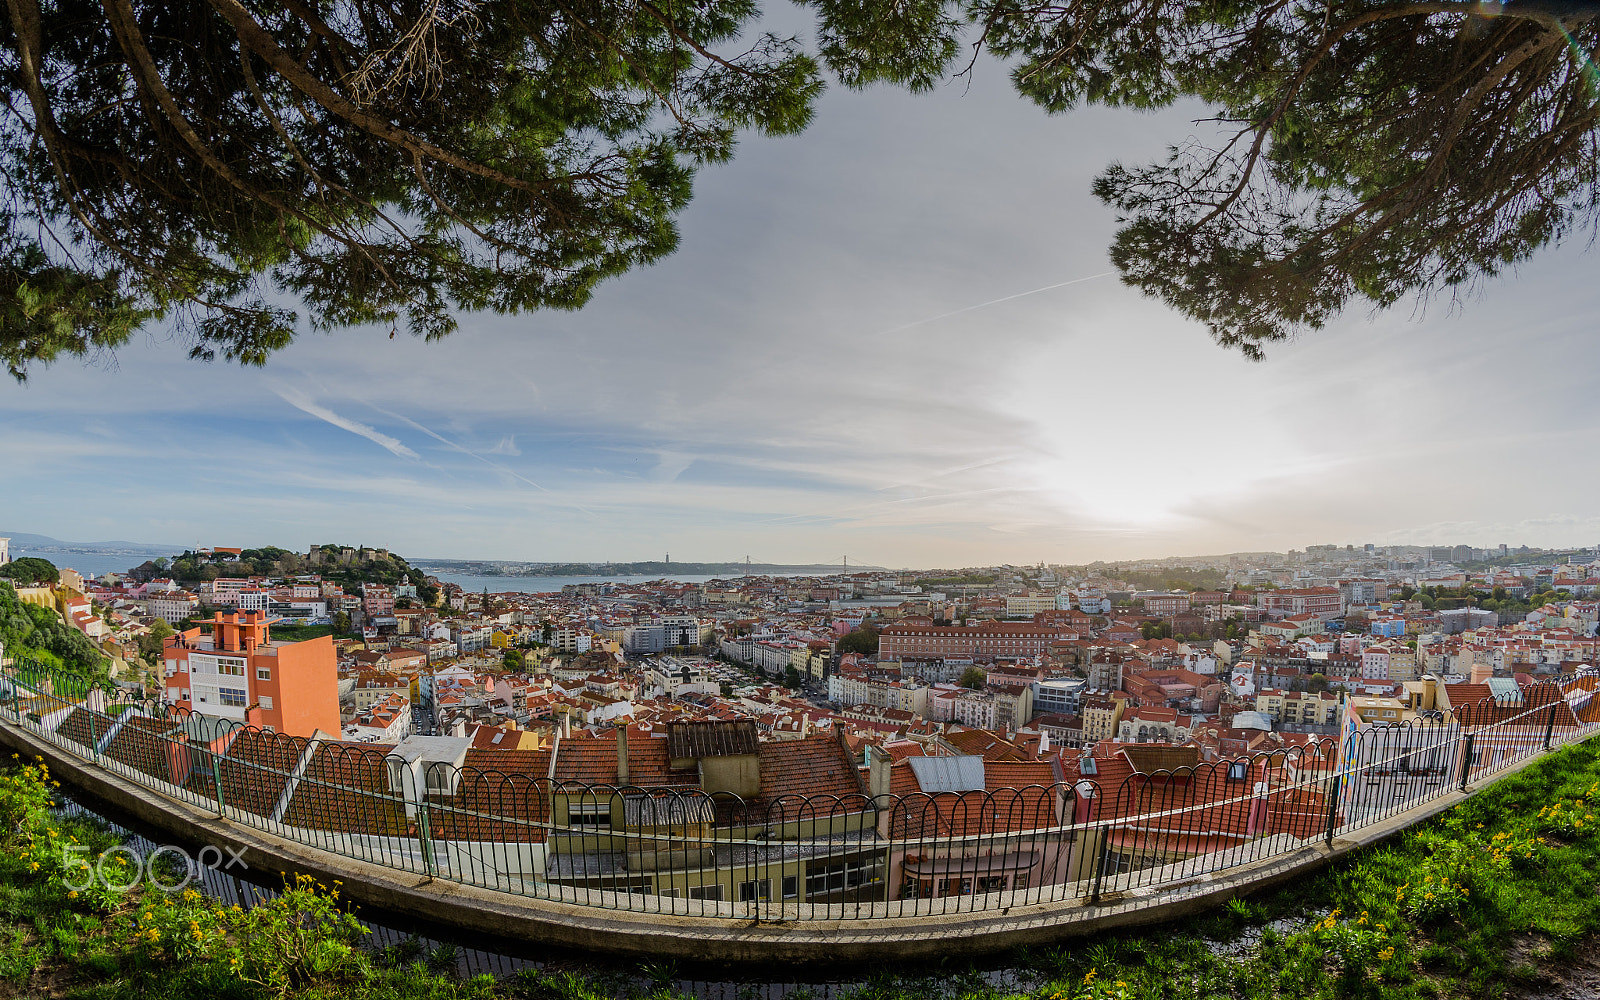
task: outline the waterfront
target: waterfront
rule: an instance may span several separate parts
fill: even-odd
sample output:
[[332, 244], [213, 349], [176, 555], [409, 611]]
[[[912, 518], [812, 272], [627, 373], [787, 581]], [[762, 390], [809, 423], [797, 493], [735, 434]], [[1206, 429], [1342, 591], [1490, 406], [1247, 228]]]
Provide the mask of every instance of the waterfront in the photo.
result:
[[479, 576], [462, 574], [433, 572], [423, 569], [442, 582], [455, 584], [470, 593], [481, 593], [485, 588], [491, 593], [517, 592], [522, 593], [560, 593], [564, 586], [575, 584], [619, 583], [636, 584], [659, 580], [667, 580], [681, 583], [700, 584], [719, 579], [739, 579], [739, 574], [710, 575], [700, 574], [671, 575], [657, 574], [626, 576]]

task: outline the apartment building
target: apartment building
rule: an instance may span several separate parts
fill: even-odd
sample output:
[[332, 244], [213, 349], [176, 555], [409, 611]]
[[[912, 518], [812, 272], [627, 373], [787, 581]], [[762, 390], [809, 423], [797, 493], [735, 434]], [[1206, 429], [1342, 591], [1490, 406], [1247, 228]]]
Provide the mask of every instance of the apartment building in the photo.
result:
[[1022, 617], [1031, 617], [1041, 612], [1057, 610], [1058, 606], [1057, 595], [1053, 593], [1030, 593], [1019, 595], [1007, 595], [1006, 600], [1006, 615], [1013, 618]]
[[1186, 593], [1158, 593], [1139, 594], [1137, 599], [1142, 601], [1144, 609], [1147, 614], [1163, 617], [1169, 617], [1189, 611], [1191, 607], [1191, 596]]
[[213, 631], [208, 635], [197, 626], [165, 639], [164, 650], [166, 699], [169, 704], [205, 715], [264, 726], [289, 735], [308, 737], [319, 730], [331, 735], [340, 732], [338, 700], [337, 659], [331, 639], [326, 636], [300, 642], [276, 642], [270, 636], [271, 619], [256, 612], [217, 613], [207, 624]]
[[1284, 617], [1296, 615], [1312, 614], [1323, 620], [1342, 617], [1345, 605], [1338, 587], [1310, 587], [1259, 591], [1256, 595], [1256, 604], [1272, 617]]
[[986, 622], [970, 626], [941, 626], [902, 624], [887, 625], [879, 632], [879, 656], [883, 659], [989, 656], [994, 657], [1017, 657], [1046, 656], [1055, 641], [1076, 637], [1077, 632], [1069, 627], [1017, 623]]
[[371, 583], [363, 585], [362, 602], [362, 610], [367, 619], [372, 619], [382, 617], [392, 617], [395, 609], [395, 597], [387, 587]]
[[164, 620], [170, 624], [177, 624], [192, 615], [199, 608], [199, 598], [195, 595], [181, 591], [153, 594], [145, 601], [148, 615]]

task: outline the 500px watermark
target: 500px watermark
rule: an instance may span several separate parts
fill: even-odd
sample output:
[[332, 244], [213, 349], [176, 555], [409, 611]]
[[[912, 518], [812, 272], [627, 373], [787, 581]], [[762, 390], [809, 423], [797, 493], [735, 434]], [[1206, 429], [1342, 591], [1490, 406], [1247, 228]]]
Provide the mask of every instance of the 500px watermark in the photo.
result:
[[242, 857], [244, 849], [207, 845], [194, 854], [174, 845], [157, 846], [146, 854], [125, 845], [116, 845], [91, 858], [91, 849], [77, 843], [62, 846], [63, 886], [77, 892], [99, 887], [114, 892], [127, 892], [145, 881], [153, 887], [169, 892], [180, 892], [201, 879], [206, 869], [217, 871], [246, 871], [249, 867]]

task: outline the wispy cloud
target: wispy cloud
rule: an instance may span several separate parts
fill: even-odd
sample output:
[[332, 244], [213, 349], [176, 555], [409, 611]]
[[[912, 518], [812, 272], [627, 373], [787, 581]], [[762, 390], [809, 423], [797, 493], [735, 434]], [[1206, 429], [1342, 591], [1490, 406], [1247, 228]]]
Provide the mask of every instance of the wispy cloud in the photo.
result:
[[397, 456], [413, 460], [421, 460], [419, 455], [394, 437], [384, 434], [371, 426], [342, 416], [315, 402], [298, 389], [271, 382], [271, 390], [286, 402], [306, 413], [342, 429], [372, 441]]
[[497, 454], [501, 455], [518, 456], [523, 454], [516, 444], [515, 435], [507, 435], [500, 440], [495, 447], [486, 450], [485, 454]]

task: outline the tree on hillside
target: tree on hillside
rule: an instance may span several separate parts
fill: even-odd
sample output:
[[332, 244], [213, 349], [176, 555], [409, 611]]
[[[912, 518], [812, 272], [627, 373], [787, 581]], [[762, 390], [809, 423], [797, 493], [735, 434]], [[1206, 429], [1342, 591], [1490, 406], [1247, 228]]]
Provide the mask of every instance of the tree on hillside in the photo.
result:
[[59, 582], [59, 572], [52, 562], [36, 557], [21, 557], [0, 566], [0, 577], [14, 581], [19, 585], [25, 586], [37, 584], [54, 584]]
[[963, 671], [958, 680], [959, 686], [973, 690], [981, 690], [985, 686], [987, 675], [983, 668], [976, 666], [970, 666]]
[[56, 609], [21, 603], [13, 583], [0, 579], [0, 645], [4, 646], [7, 657], [19, 664], [35, 661], [85, 677], [107, 679], [108, 660], [83, 633], [68, 625]]
[[164, 640], [174, 634], [174, 629], [163, 619], [157, 618], [152, 623], [147, 632], [138, 638], [137, 647], [140, 657], [147, 663], [153, 666], [161, 663], [163, 656]]
[[802, 686], [802, 681], [800, 673], [796, 667], [791, 664], [787, 668], [784, 675], [784, 686], [792, 690], [799, 690]]
[[482, 0], [470, 3], [399, 3], [358, 0], [279, 4], [248, 0], [9, 1], [0, 39], [5, 65], [0, 169], [7, 211], [0, 218], [0, 355], [16, 379], [63, 353], [82, 355], [117, 347], [143, 326], [163, 320], [186, 335], [192, 357], [258, 364], [291, 341], [302, 323], [286, 304], [297, 302], [312, 330], [378, 323], [433, 339], [452, 331], [455, 311], [581, 307], [601, 280], [663, 257], [676, 245], [675, 215], [687, 204], [696, 167], [729, 159], [740, 129], [783, 135], [803, 129], [820, 86], [817, 66], [792, 37], [739, 36], [759, 15], [748, 0], [711, 0], [695, 4], [633, 0]]
[[1259, 358], [1262, 345], [1325, 323], [1354, 299], [1385, 307], [1412, 293], [1459, 288], [1527, 259], [1542, 246], [1597, 221], [1600, 106], [1590, 54], [1600, 42], [1600, 3], [1571, 0], [1370, 3], [1365, 0], [1187, 3], [1170, 0], [1070, 0], [1037, 4], [1003, 0], [895, 5], [890, 16], [858, 0], [814, 0], [824, 19], [822, 54], [847, 83], [888, 79], [921, 90], [956, 65], [957, 37], [975, 29], [977, 46], [1014, 62], [1013, 82], [1020, 93], [1053, 115], [1090, 103], [1149, 109], [1196, 97], [1214, 109], [1222, 138], [1183, 141], [1160, 163], [1112, 166], [1095, 182], [1094, 192], [1121, 214], [1111, 257], [1127, 282], [1204, 323], [1217, 341]]

